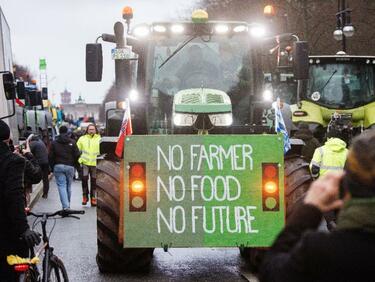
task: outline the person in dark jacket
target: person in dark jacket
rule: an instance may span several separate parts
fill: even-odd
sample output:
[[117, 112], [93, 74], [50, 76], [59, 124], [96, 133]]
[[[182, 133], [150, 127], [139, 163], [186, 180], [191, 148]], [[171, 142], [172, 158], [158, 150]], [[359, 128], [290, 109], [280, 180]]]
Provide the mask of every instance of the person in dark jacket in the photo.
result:
[[[303, 204], [294, 210], [287, 225], [278, 237], [264, 259], [260, 274], [260, 281], [374, 281], [375, 275], [374, 259], [375, 253], [375, 132], [363, 133], [354, 140], [350, 150], [344, 172], [330, 172], [320, 178], [312, 184], [304, 200]], [[323, 213], [340, 208], [337, 223], [337, 229], [329, 233], [317, 231]]]
[[24, 192], [25, 206], [29, 207], [30, 202], [30, 198], [32, 191], [32, 185], [40, 182], [42, 178], [42, 172], [37, 160], [33, 155], [30, 150], [30, 146], [28, 140], [27, 140], [25, 144], [26, 146], [22, 149], [21, 150], [20, 146], [15, 146], [15, 148], [14, 153], [20, 155], [18, 156], [24, 157], [26, 161], [25, 164], [23, 184], [24, 188]]
[[24, 208], [23, 185], [24, 171], [26, 164], [25, 158], [11, 152], [9, 146], [9, 141], [10, 131], [8, 126], [4, 121], [0, 120], [0, 229], [0, 281], [15, 281], [15, 274], [11, 267], [7, 264], [6, 257], [9, 255], [18, 255], [22, 257], [27, 257], [29, 248], [40, 242], [39, 234], [31, 230], [28, 225]]
[[49, 157], [51, 166], [53, 170], [58, 188], [59, 192], [60, 199], [63, 209], [67, 209], [70, 208], [71, 189], [71, 185], [73, 180], [74, 172], [74, 167], [78, 159], [80, 154], [78, 148], [76, 144], [73, 140], [68, 137], [68, 130], [66, 126], [61, 126], [59, 130], [60, 135], [52, 143]]
[[44, 142], [37, 136], [34, 136], [30, 138], [30, 150], [37, 160], [40, 167], [41, 167], [43, 178], [43, 193], [42, 197], [46, 198], [48, 197], [49, 187], [49, 180], [48, 178], [50, 170], [49, 166], [48, 151], [46, 146]]
[[300, 139], [304, 141], [305, 145], [303, 146], [301, 154], [305, 157], [308, 162], [311, 162], [311, 160], [315, 151], [320, 145], [319, 141], [314, 137], [310, 129], [309, 128], [307, 123], [302, 122], [298, 125], [298, 129], [293, 136], [293, 138]]

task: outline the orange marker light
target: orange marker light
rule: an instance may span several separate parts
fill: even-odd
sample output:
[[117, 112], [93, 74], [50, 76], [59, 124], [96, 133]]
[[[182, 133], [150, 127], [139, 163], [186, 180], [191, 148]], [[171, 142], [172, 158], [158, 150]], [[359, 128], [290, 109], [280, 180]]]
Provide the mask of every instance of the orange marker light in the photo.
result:
[[144, 184], [143, 182], [139, 180], [134, 180], [136, 181], [132, 182], [131, 186], [132, 192], [137, 193], [139, 193], [143, 191], [144, 189]]
[[268, 17], [274, 17], [276, 15], [276, 11], [274, 7], [271, 5], [266, 5], [264, 8], [264, 15]]
[[277, 191], [277, 187], [276, 183], [272, 181], [268, 181], [267, 183], [266, 181], [264, 188], [267, 193], [272, 194], [276, 192]]

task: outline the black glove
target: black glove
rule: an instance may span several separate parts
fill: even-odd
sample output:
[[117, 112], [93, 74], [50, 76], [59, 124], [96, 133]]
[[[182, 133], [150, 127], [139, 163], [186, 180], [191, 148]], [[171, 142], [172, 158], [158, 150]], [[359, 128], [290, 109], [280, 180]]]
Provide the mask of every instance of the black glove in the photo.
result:
[[31, 248], [34, 246], [39, 244], [41, 240], [40, 236], [42, 236], [37, 232], [33, 231], [29, 229], [27, 229], [21, 236], [21, 237], [26, 243], [29, 248]]

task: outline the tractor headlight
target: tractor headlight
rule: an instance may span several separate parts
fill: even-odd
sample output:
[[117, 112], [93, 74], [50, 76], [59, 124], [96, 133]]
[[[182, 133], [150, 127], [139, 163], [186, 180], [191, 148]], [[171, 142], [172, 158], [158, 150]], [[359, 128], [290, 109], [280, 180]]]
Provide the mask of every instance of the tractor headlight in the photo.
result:
[[177, 24], [171, 26], [171, 31], [174, 33], [179, 34], [183, 33], [185, 29], [183, 25]]
[[195, 122], [197, 118], [197, 115], [192, 114], [178, 113], [174, 113], [173, 116], [173, 121], [175, 126], [192, 126]]
[[211, 122], [214, 126], [230, 126], [233, 122], [232, 113], [224, 113], [222, 114], [211, 114], [210, 113], [209, 118]]
[[132, 89], [131, 91], [130, 89], [129, 96], [130, 100], [134, 102], [138, 100], [139, 96], [139, 94], [137, 90], [136, 89]]
[[264, 36], [266, 32], [265, 28], [262, 26], [258, 25], [254, 25], [254, 26], [250, 28], [250, 33], [252, 37], [260, 38]]
[[215, 31], [220, 34], [223, 34], [228, 32], [229, 30], [229, 29], [228, 25], [220, 24], [219, 24], [215, 26]]
[[133, 32], [136, 37], [147, 37], [150, 33], [150, 29], [149, 27], [145, 25], [143, 25], [136, 27], [133, 31]]
[[263, 96], [263, 100], [266, 101], [272, 101], [273, 99], [273, 94], [271, 90], [267, 89], [265, 91], [264, 89]]

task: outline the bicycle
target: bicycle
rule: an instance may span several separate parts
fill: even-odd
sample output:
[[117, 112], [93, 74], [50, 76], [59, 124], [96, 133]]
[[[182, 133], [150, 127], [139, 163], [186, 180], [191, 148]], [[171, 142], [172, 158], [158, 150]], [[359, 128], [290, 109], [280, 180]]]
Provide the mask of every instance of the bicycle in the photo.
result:
[[[24, 259], [13, 256], [15, 263], [13, 264], [14, 271], [18, 273], [18, 281], [27, 282], [50, 282], [54, 281], [61, 282], [68, 282], [69, 280], [68, 275], [62, 260], [55, 255], [53, 253], [54, 248], [50, 246], [49, 240], [49, 236], [47, 235], [46, 226], [48, 219], [58, 216], [65, 217], [72, 217], [77, 219], [81, 219], [73, 214], [84, 214], [86, 211], [78, 210], [61, 210], [51, 213], [35, 213], [27, 210], [27, 216], [33, 216], [37, 218], [41, 218], [42, 234], [42, 239], [43, 243], [40, 249], [35, 254], [34, 248], [30, 248], [30, 255], [31, 259]], [[39, 262], [39, 256], [44, 249], [44, 254], [42, 268], [42, 276], [36, 264]], [[36, 219], [33, 225], [35, 227], [37, 219]], [[49, 235], [53, 232], [54, 226], [53, 227]]]

